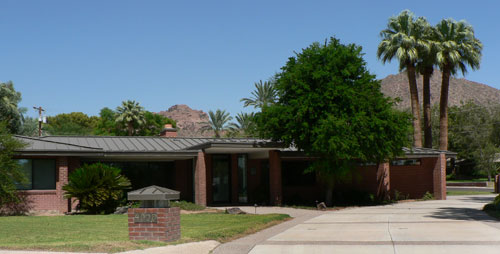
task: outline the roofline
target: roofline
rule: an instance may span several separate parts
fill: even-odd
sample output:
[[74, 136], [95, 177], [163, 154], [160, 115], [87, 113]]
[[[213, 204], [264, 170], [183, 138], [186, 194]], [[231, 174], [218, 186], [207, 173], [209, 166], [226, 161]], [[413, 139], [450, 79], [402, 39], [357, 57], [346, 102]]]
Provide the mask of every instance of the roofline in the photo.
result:
[[22, 139], [28, 139], [42, 142], [46, 142], [51, 143], [65, 145], [77, 147], [82, 148], [97, 150], [102, 151], [103, 149], [98, 147], [94, 147], [79, 145], [74, 144], [70, 143], [60, 142], [59, 141], [47, 140], [40, 138], [31, 137], [18, 135], [13, 135], [14, 137]]

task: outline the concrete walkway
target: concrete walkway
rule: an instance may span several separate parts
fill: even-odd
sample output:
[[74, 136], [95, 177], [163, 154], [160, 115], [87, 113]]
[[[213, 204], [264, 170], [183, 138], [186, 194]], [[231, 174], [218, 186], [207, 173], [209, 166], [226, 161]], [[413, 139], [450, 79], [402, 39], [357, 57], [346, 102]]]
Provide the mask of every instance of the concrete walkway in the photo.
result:
[[[384, 206], [357, 208], [325, 213], [306, 220], [266, 239], [251, 249], [250, 253], [383, 253], [392, 254], [423, 253], [427, 254], [442, 253], [469, 253], [496, 254], [500, 253], [500, 222], [488, 216], [481, 211], [482, 206], [493, 199], [495, 195], [451, 196], [445, 201], [410, 202]], [[245, 253], [243, 252], [223, 252], [227, 253]]]

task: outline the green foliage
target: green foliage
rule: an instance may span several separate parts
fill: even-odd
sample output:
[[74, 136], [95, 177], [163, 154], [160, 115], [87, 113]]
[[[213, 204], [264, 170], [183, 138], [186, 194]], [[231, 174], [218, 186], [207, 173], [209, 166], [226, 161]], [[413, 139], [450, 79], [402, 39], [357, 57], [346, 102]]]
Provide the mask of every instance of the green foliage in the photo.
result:
[[117, 127], [116, 119], [117, 115], [117, 113], [113, 110], [107, 107], [101, 109], [99, 114], [99, 118], [94, 129], [94, 134], [96, 135], [107, 136], [118, 136], [121, 130]]
[[234, 118], [236, 119], [236, 123], [230, 123], [229, 128], [230, 131], [228, 132], [229, 136], [236, 137], [252, 137], [256, 136], [257, 129], [255, 122], [255, 114], [253, 113], [244, 113], [242, 112], [237, 114], [238, 115]]
[[500, 195], [497, 195], [494, 200], [494, 201], [488, 204], [483, 207], [483, 210], [493, 210], [500, 211]]
[[59, 114], [55, 116], [51, 116], [47, 117], [47, 124], [45, 124], [44, 129], [51, 135], [91, 135], [93, 132], [95, 126], [98, 121], [98, 117], [93, 116], [89, 117], [89, 116], [81, 112], [72, 112], [70, 113], [65, 113]]
[[17, 134], [20, 135], [34, 137], [34, 136], [38, 136], [38, 119], [31, 117], [24, 117], [22, 123], [21, 129], [19, 130]]
[[17, 193], [16, 183], [26, 183], [27, 180], [25, 176], [22, 172], [18, 163], [13, 158], [15, 151], [22, 149], [25, 145], [11, 135], [5, 122], [0, 122], [0, 208], [7, 204], [18, 203], [20, 200]]
[[165, 124], [171, 124], [175, 128], [176, 124], [175, 121], [162, 115], [154, 113], [147, 111], [146, 110], [144, 114], [145, 120], [145, 124], [141, 127], [137, 133], [140, 136], [158, 136], [160, 133], [164, 128]]
[[206, 207], [191, 202], [183, 201], [174, 201], [169, 203], [172, 205], [170, 206], [175, 207], [180, 207], [180, 209], [190, 211], [200, 211], [205, 209]]
[[12, 133], [18, 133], [21, 128], [22, 122], [22, 114], [24, 110], [18, 107], [18, 105], [21, 100], [21, 93], [15, 90], [12, 81], [9, 81], [5, 83], [0, 83], [0, 122], [6, 122], [8, 130]]
[[136, 135], [137, 129], [142, 128], [146, 121], [145, 118], [145, 111], [143, 107], [138, 104], [140, 103], [133, 101], [129, 100], [127, 101], [123, 101], [121, 106], [117, 107], [116, 112], [117, 110], [117, 116], [115, 120], [116, 122], [121, 124], [121, 127], [127, 130], [128, 136]]
[[69, 182], [62, 189], [66, 191], [65, 198], [78, 198], [81, 209], [93, 214], [108, 213], [113, 212], [123, 199], [123, 190], [129, 189], [131, 185], [129, 180], [125, 176], [121, 175], [121, 171], [119, 168], [113, 167], [100, 163], [85, 165], [77, 169], [69, 175]]
[[396, 201], [405, 200], [409, 199], [409, 194], [406, 194], [406, 195], [401, 192], [397, 190], [394, 191], [394, 196], [393, 200]]
[[274, 105], [263, 107], [262, 112], [257, 115], [258, 129], [262, 136], [289, 145], [293, 145], [307, 154], [321, 158], [313, 164], [313, 169], [331, 174], [352, 169], [354, 165], [351, 161], [358, 160], [365, 162], [381, 162], [401, 154], [403, 146], [408, 144], [407, 139], [410, 129], [410, 117], [406, 114], [392, 110], [392, 100], [384, 97], [380, 90], [380, 83], [366, 69], [366, 63], [362, 58], [361, 47], [353, 44], [345, 45], [341, 44], [338, 39], [332, 38], [323, 45], [316, 42], [290, 58], [277, 76], [276, 87], [279, 99]]
[[426, 192], [421, 199], [424, 200], [434, 200], [435, 198], [433, 194], [429, 192]]
[[214, 113], [211, 109], [209, 112], [209, 118], [210, 116], [209, 122], [203, 123], [205, 124], [201, 129], [202, 132], [208, 131], [212, 131], [214, 132], [214, 136], [218, 138], [221, 137], [222, 132], [228, 130], [228, 124], [232, 119], [232, 118], [229, 113], [224, 110], [217, 109]]
[[260, 81], [255, 83], [255, 90], [251, 93], [253, 97], [247, 98], [243, 98], [239, 101], [244, 102], [244, 107], [252, 106], [255, 108], [262, 108], [274, 104], [277, 99], [277, 92], [275, 87], [274, 78], [273, 80], [264, 82]]

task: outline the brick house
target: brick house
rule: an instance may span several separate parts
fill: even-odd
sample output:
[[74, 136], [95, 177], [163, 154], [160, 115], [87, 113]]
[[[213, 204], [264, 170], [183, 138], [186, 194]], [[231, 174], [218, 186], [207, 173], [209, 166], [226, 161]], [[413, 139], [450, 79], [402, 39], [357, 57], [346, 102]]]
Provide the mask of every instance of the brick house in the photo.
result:
[[[278, 205], [298, 201], [314, 204], [314, 200], [324, 200], [325, 188], [316, 173], [303, 174], [303, 170], [309, 165], [312, 159], [291, 148], [285, 148], [278, 143], [260, 139], [214, 138], [184, 138], [176, 137], [174, 130], [166, 129], [160, 137], [115, 137], [93, 136], [49, 136], [37, 138], [16, 136], [28, 145], [16, 155], [31, 183], [23, 188], [31, 202], [34, 210], [53, 210], [61, 213], [71, 211], [75, 204], [63, 197], [62, 186], [68, 182], [68, 175], [82, 164], [100, 162], [120, 167], [122, 171], [131, 181], [135, 190], [152, 184], [180, 191], [182, 199], [203, 205], [232, 204], [258, 204]], [[411, 150], [405, 148], [405, 156], [387, 163], [376, 165], [365, 164], [357, 166], [350, 181], [336, 187], [335, 191], [356, 190], [375, 194], [383, 192], [392, 193], [396, 190], [412, 198], [420, 198], [427, 192], [433, 193], [437, 199], [446, 199], [446, 180], [445, 175], [446, 157], [454, 157], [455, 153], [431, 149], [417, 148]]]

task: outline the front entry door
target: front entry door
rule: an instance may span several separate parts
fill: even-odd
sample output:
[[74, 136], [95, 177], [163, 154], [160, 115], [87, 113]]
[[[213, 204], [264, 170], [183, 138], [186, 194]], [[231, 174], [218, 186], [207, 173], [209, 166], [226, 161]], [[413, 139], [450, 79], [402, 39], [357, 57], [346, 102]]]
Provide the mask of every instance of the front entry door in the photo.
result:
[[213, 155], [212, 159], [213, 169], [212, 179], [212, 183], [213, 203], [230, 203], [230, 172], [231, 166], [230, 159], [228, 155]]

